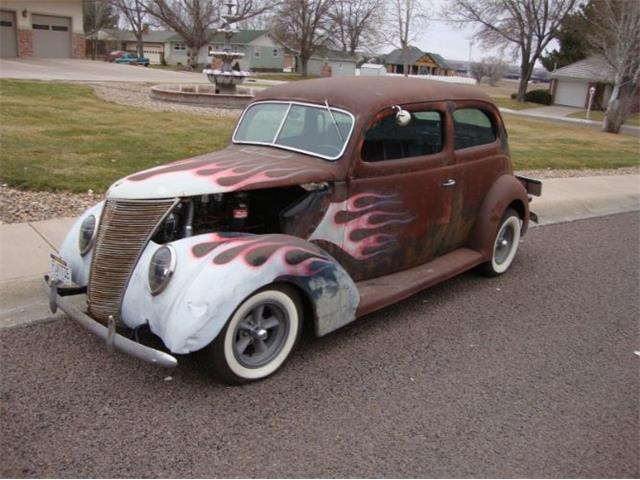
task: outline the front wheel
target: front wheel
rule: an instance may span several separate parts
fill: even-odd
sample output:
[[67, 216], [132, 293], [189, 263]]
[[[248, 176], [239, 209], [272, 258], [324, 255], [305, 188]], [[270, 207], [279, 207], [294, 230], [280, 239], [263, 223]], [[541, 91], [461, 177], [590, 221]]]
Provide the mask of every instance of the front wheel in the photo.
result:
[[254, 293], [241, 304], [215, 340], [201, 351], [199, 357], [206, 368], [211, 370], [226, 382], [236, 384], [265, 378], [277, 371], [289, 356], [300, 336], [302, 325], [302, 311], [299, 295], [292, 287], [280, 285], [273, 285]]
[[484, 274], [490, 276], [497, 276], [503, 274], [508, 270], [514, 259], [518, 249], [521, 235], [522, 221], [518, 213], [512, 209], [508, 209], [505, 213], [498, 229], [496, 237], [494, 241], [491, 260], [482, 265], [481, 269]]

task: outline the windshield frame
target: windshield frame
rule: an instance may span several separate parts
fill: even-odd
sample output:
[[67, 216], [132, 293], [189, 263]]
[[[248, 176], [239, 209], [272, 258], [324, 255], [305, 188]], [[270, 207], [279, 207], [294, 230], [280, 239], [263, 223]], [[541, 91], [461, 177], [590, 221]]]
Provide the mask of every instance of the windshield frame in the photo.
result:
[[[346, 110], [330, 106], [331, 112], [338, 112], [346, 115], [350, 117], [352, 122], [348, 133], [345, 137], [342, 149], [336, 156], [329, 156], [307, 150], [287, 146], [276, 143], [277, 138], [280, 134], [289, 113], [293, 105], [315, 108], [322, 110], [327, 111], [327, 106], [318, 104], [304, 102], [284, 100], [265, 100], [252, 103], [246, 107], [237, 123], [232, 136], [232, 142], [235, 144], [243, 144], [269, 146], [305, 154], [309, 155], [330, 161], [336, 161], [342, 157], [351, 139], [355, 126], [356, 120], [354, 115], [350, 112]], [[277, 130], [272, 142], [244, 141], [236, 140], [236, 135], [247, 111], [251, 108], [261, 104], [281, 104], [287, 106], [287, 110]]]

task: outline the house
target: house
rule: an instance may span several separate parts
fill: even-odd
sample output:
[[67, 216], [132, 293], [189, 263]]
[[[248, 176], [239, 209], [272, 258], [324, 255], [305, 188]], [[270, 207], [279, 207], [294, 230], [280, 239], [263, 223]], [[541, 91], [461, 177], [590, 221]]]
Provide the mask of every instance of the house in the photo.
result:
[[[295, 61], [293, 55], [280, 44], [272, 38], [268, 31], [262, 30], [244, 30], [234, 33], [231, 39], [231, 47], [233, 51], [244, 53], [244, 57], [238, 61], [241, 70], [262, 71], [282, 71], [287, 68], [293, 68]], [[165, 63], [171, 65], [186, 65], [188, 61], [187, 48], [183, 38], [174, 31], [155, 31], [151, 30], [143, 34], [144, 52], [152, 63]], [[137, 41], [132, 31], [106, 29], [99, 32], [98, 37], [100, 44], [99, 52], [103, 54], [110, 50], [123, 50], [135, 52], [137, 47]], [[197, 63], [201, 66], [208, 66], [213, 60], [212, 52], [216, 50], [222, 50], [224, 45], [224, 37], [222, 33], [213, 32], [208, 44], [201, 48], [197, 57]]]
[[331, 76], [354, 76], [356, 72], [357, 58], [346, 52], [328, 49], [324, 49], [318, 51], [312, 55], [307, 64], [307, 71], [309, 75], [322, 75], [323, 71], [323, 67], [329, 66], [331, 70]]
[[614, 76], [613, 70], [602, 57], [592, 56], [556, 70], [551, 73], [551, 84], [550, 88], [554, 104], [587, 109], [591, 87], [595, 87], [592, 109], [599, 110], [605, 110], [612, 91]]
[[[123, 50], [131, 52], [137, 52], [137, 40], [133, 32], [129, 31], [113, 29], [103, 29], [97, 33], [98, 47], [98, 55], [104, 55], [114, 50]], [[170, 37], [175, 36], [175, 32], [164, 30], [149, 30], [143, 34], [143, 52], [145, 57], [149, 58], [150, 62], [154, 64], [161, 64], [165, 58], [165, 45]]]
[[82, 0], [2, 0], [0, 7], [0, 58], [21, 57], [64, 58], [85, 58], [85, 37], [83, 27], [83, 17]]
[[446, 61], [442, 56], [431, 52], [424, 52], [420, 49], [413, 46], [408, 46], [405, 60], [402, 49], [395, 49], [384, 58], [388, 73], [394, 73], [403, 74], [405, 62], [408, 66], [410, 75], [429, 75], [450, 76], [455, 75], [456, 71]]

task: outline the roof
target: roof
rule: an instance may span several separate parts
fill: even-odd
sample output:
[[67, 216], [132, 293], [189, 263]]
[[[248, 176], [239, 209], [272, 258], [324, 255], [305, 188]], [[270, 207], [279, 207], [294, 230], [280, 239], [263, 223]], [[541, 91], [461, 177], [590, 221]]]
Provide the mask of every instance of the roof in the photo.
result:
[[[442, 68], [450, 69], [452, 68], [442, 56], [432, 52], [425, 52], [414, 46], [407, 46], [407, 63], [410, 65], [415, 65], [419, 59], [428, 54], [438, 66]], [[385, 60], [387, 64], [395, 64], [399, 65], [404, 64], [404, 60], [402, 52], [402, 49], [399, 48], [394, 50], [387, 55]]]
[[558, 69], [551, 73], [551, 78], [561, 78], [605, 82], [610, 83], [614, 81], [614, 72], [611, 66], [607, 63], [603, 57], [597, 56], [592, 56]]
[[327, 100], [331, 106], [345, 109], [357, 116], [374, 114], [385, 108], [392, 106], [427, 101], [474, 99], [493, 103], [490, 97], [475, 87], [416, 78], [381, 76], [344, 76], [292, 82], [272, 87], [256, 94], [256, 100], [291, 100], [321, 104]]
[[[101, 40], [109, 40], [109, 39], [122, 41], [133, 42], [137, 41], [133, 31], [113, 29], [103, 29], [98, 34], [98, 38]], [[151, 30], [147, 33], [143, 34], [143, 41], [150, 43], [163, 43], [167, 41], [167, 39], [175, 35], [175, 32], [166, 30]]]
[[[267, 30], [241, 30], [234, 33], [231, 39], [231, 44], [240, 45], [246, 45], [270, 32]], [[215, 31], [209, 31], [212, 35], [208, 43], [216, 43], [223, 44], [225, 40], [223, 33]], [[179, 34], [175, 33], [166, 41], [173, 42], [181, 42], [184, 40]]]

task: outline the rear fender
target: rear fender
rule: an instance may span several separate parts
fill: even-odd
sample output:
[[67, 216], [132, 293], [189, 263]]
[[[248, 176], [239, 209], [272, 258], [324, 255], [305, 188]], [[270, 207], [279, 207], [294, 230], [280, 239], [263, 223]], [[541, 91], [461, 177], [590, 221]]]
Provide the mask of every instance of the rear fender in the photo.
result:
[[516, 177], [507, 173], [499, 177], [494, 183], [487, 194], [479, 211], [478, 216], [470, 237], [469, 247], [481, 253], [486, 260], [490, 259], [493, 251], [493, 243], [499, 227], [499, 223], [506, 210], [514, 202], [523, 219], [522, 234], [526, 233], [529, 220], [529, 205], [527, 191]]
[[175, 273], [166, 288], [156, 296], [151, 295], [148, 284], [149, 264], [153, 253], [161, 246], [151, 242], [144, 251], [132, 276], [123, 300], [122, 313], [123, 322], [133, 328], [147, 323], [153, 332], [160, 337], [172, 353], [182, 354], [200, 350], [214, 340], [238, 306], [255, 291], [271, 284], [281, 282], [293, 284], [303, 291], [313, 306], [316, 334], [322, 335], [354, 320], [359, 298], [357, 288], [347, 273], [332, 257], [317, 246], [299, 238], [286, 235], [252, 235], [232, 233], [212, 233], [187, 238], [171, 243], [177, 256]]

